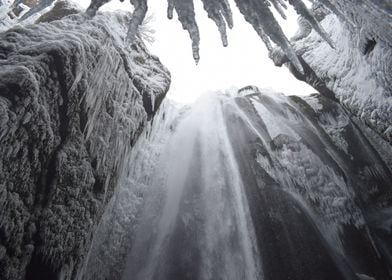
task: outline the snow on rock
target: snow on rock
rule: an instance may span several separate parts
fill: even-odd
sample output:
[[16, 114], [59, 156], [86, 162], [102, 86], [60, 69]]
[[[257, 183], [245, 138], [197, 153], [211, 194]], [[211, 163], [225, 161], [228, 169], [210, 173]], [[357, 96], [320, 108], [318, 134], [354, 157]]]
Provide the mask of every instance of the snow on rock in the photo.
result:
[[[326, 86], [345, 108], [378, 133], [391, 144], [392, 142], [392, 44], [391, 11], [387, 9], [388, 3], [383, 7], [383, 1], [361, 1], [362, 4], [353, 5], [345, 1], [335, 1], [340, 7], [341, 12], [346, 14], [345, 20], [324, 10], [320, 7], [315, 8], [315, 11], [321, 14], [320, 19], [322, 25], [335, 45], [335, 49], [331, 49], [314, 31], [308, 33], [304, 36], [297, 36], [292, 42], [296, 51], [301, 56], [303, 66], [309, 68], [312, 73], [308, 76], [314, 76], [313, 81], [306, 81], [316, 87], [321, 84]], [[284, 60], [276, 49], [273, 59], [280, 65]], [[296, 70], [289, 66], [297, 77]]]
[[99, 14], [93, 20], [81, 15], [72, 15], [57, 21], [58, 14], [63, 14], [59, 9], [47, 17], [52, 22], [15, 27], [0, 35], [0, 236], [0, 279], [39, 279], [54, 278], [69, 279], [74, 277], [89, 247], [92, 234], [117, 185], [128, 166], [124, 164], [131, 149], [149, 120], [154, 116], [170, 84], [170, 74], [157, 58], [150, 54], [139, 38], [130, 46], [124, 44], [130, 14]]
[[79, 13], [82, 12], [82, 8], [77, 4], [74, 2], [67, 0], [58, 0], [58, 1], [54, 3], [53, 8], [51, 9], [46, 13], [42, 14], [37, 20], [38, 24], [40, 22], [49, 22], [60, 19], [66, 16]]
[[[0, 32], [5, 31], [15, 25], [25, 25], [34, 23], [41, 15], [51, 10], [57, 1], [50, 1], [50, 2], [43, 0], [16, 0], [14, 1], [7, 1], [2, 5], [0, 5]], [[59, 0], [58, 2], [67, 3], [68, 6], [73, 5], [75, 8], [75, 4], [70, 4], [71, 2], [67, 0]], [[37, 9], [38, 6], [43, 8]], [[66, 9], [63, 9], [65, 14]]]

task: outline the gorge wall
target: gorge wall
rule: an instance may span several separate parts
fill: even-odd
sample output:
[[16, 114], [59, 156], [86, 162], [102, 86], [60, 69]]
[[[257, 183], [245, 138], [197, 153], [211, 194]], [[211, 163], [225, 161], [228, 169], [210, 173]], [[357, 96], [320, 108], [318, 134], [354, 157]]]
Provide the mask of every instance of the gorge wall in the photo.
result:
[[[151, 129], [142, 131], [148, 127], [169, 87], [170, 75], [158, 59], [150, 54], [139, 38], [130, 47], [124, 43], [130, 18], [128, 14], [99, 14], [92, 19], [83, 14], [64, 16], [78, 11], [77, 7], [57, 4], [51, 13], [36, 17], [41, 24], [14, 27], [0, 36], [0, 279], [75, 279], [121, 279], [128, 255], [139, 239], [135, 229], [141, 214], [159, 153], [146, 152], [140, 143], [136, 151], [130, 152], [140, 135], [160, 145], [176, 132], [177, 126], [187, 115], [186, 110], [175, 117], [176, 109], [170, 106], [160, 112]], [[334, 49], [302, 20], [302, 32], [291, 41], [305, 71], [301, 74], [280, 49], [275, 49], [271, 56], [278, 65], [286, 64], [296, 77], [318, 89], [321, 95], [304, 98], [275, 96], [251, 87], [238, 92], [243, 97], [223, 98], [225, 106], [213, 99], [215, 106], [225, 114], [221, 119], [232, 146], [242, 180], [264, 259], [270, 261], [265, 266], [267, 279], [278, 279], [290, 276], [300, 279], [311, 276], [329, 279], [389, 279], [391, 269], [391, 171], [392, 165], [391, 34], [391, 10], [383, 1], [362, 1], [362, 5], [350, 5], [350, 1], [331, 1], [340, 8], [335, 14], [316, 5], [313, 10], [334, 44]], [[197, 255], [198, 248], [191, 233], [193, 228], [179, 224], [176, 230], [187, 238], [182, 246]], [[163, 267], [167, 277], [195, 268], [183, 261], [176, 269], [176, 262]], [[210, 110], [201, 124], [208, 124], [216, 115], [214, 110]], [[234, 203], [222, 199], [229, 214]], [[193, 212], [183, 219], [190, 218], [203, 225]], [[220, 222], [207, 217], [209, 212], [204, 217], [210, 225]], [[302, 230], [309, 234], [299, 235], [291, 234]], [[219, 167], [228, 163], [217, 159]], [[205, 111], [199, 110], [194, 116], [203, 115]], [[135, 251], [149, 254], [138, 247]], [[174, 261], [178, 255], [170, 251]], [[138, 269], [136, 260], [131, 269]], [[314, 267], [305, 267], [311, 261]]]
[[[66, 279], [73, 278], [88, 249], [95, 228], [116, 186], [121, 173], [125, 172], [124, 160], [146, 124], [154, 115], [169, 87], [170, 74], [157, 58], [151, 55], [140, 39], [128, 47], [124, 43], [129, 14], [100, 14], [93, 19], [88, 19], [81, 15], [76, 15], [56, 21], [23, 27], [15, 27], [0, 35], [0, 240], [0, 279], [55, 279], [60, 276]], [[55, 16], [48, 14], [47, 19]]]

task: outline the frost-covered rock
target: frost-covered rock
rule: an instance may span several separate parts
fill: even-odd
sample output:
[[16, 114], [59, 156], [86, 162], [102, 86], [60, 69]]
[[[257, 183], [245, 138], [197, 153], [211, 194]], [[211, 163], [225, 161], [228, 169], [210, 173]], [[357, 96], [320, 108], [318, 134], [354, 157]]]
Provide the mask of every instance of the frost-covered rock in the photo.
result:
[[[81, 279], [89, 279], [93, 280], [104, 279], [120, 279], [125, 267], [125, 262], [128, 253], [133, 244], [133, 241], [143, 207], [146, 205], [146, 201], [149, 194], [154, 193], [157, 197], [162, 190], [151, 187], [153, 181], [155, 177], [157, 165], [165, 146], [176, 127], [176, 123], [182, 119], [184, 114], [188, 111], [187, 108], [180, 108], [174, 104], [171, 100], [165, 100], [161, 106], [158, 113], [155, 117], [152, 125], [146, 128], [135, 145], [128, 160], [130, 168], [129, 173], [122, 177], [120, 184], [108, 205], [96, 231], [93, 240], [85, 265], [78, 275]], [[159, 208], [159, 201], [153, 201], [157, 208]], [[166, 164], [162, 160], [161, 164]]]
[[[355, 5], [349, 4], [350, 1], [336, 1], [340, 7], [341, 12], [347, 15], [343, 19], [319, 6], [314, 11], [320, 15], [321, 24], [327, 32], [335, 45], [335, 49], [331, 49], [316, 33], [304, 28], [301, 36], [296, 36], [292, 42], [296, 51], [302, 58], [302, 63], [306, 73], [302, 75], [288, 64], [293, 73], [324, 93], [328, 92], [362, 121], [392, 144], [392, 45], [391, 10], [386, 7], [382, 8], [384, 1], [365, 1], [361, 4]], [[273, 58], [277, 64], [282, 64], [288, 61], [282, 51], [275, 50]], [[320, 86], [325, 90], [320, 90]]]
[[61, 276], [68, 279], [74, 276], [90, 244], [94, 230], [124, 170], [124, 160], [146, 124], [154, 115], [169, 86], [171, 76], [158, 59], [150, 54], [138, 38], [130, 47], [124, 44], [130, 14], [101, 14], [90, 20], [78, 14], [48, 23], [35, 24], [25, 27], [17, 26], [0, 35], [0, 248], [0, 279], [54, 279]]
[[43, 22], [49, 22], [60, 19], [66, 16], [79, 13], [82, 12], [82, 8], [74, 2], [73, 2], [66, 0], [58, 0], [54, 5], [52, 9], [38, 18], [36, 23]]
[[[41, 9], [37, 10], [37, 5], [39, 5], [44, 1], [38, 0], [17, 0], [15, 1], [5, 1], [3, 5], [0, 5], [0, 32], [6, 31], [13, 26], [18, 25], [23, 25], [23, 26], [34, 23], [38, 19], [44, 14], [48, 12], [56, 5], [61, 8], [56, 10], [60, 11], [63, 16], [74, 13], [79, 12], [80, 8], [75, 9], [77, 5], [72, 2], [68, 0], [59, 0], [56, 2], [52, 2]], [[60, 13], [57, 18], [61, 18]]]

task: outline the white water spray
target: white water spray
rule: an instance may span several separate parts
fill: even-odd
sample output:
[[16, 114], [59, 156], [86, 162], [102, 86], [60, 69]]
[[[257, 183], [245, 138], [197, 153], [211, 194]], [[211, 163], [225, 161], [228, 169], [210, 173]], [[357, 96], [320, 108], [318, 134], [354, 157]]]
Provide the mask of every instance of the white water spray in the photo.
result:
[[[124, 280], [135, 279], [139, 280], [168, 279], [179, 277], [178, 273], [173, 276], [171, 262], [179, 266], [184, 265], [183, 271], [198, 271], [197, 276], [192, 272], [192, 279], [223, 279], [232, 280], [242, 279], [247, 280], [262, 279], [261, 263], [252, 222], [240, 175], [226, 130], [225, 122], [222, 112], [222, 102], [229, 102], [228, 98], [211, 94], [202, 98], [193, 106], [191, 111], [180, 124], [166, 148], [160, 161], [162, 165], [157, 168], [155, 184], [165, 184], [166, 193], [165, 200], [158, 222], [150, 237], [146, 238], [147, 228], [151, 228], [151, 219], [148, 225], [140, 226], [134, 246], [128, 257], [126, 269], [123, 276]], [[179, 250], [173, 243], [179, 242], [183, 237], [185, 241]], [[174, 245], [177, 250], [168, 256]], [[151, 201], [151, 207], [156, 207], [156, 202]], [[184, 279], [188, 279], [186, 275], [180, 275]], [[186, 239], [190, 233], [193, 237]], [[151, 212], [148, 206], [145, 211]], [[190, 263], [192, 267], [183, 264]], [[200, 256], [197, 259], [191, 256]], [[184, 260], [189, 257], [191, 261]]]

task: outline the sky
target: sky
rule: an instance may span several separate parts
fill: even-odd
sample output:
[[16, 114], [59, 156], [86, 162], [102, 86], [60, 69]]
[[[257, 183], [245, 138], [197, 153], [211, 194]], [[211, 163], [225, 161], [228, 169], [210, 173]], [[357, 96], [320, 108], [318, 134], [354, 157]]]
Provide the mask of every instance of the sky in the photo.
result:
[[[276, 67], [269, 58], [267, 49], [250, 24], [246, 23], [233, 2], [229, 0], [233, 11], [234, 28], [228, 31], [229, 46], [225, 48], [222, 45], [220, 35], [214, 22], [208, 18], [202, 7], [202, 1], [194, 0], [201, 39], [200, 44], [200, 61], [197, 66], [192, 58], [191, 42], [188, 34], [182, 27], [175, 14], [172, 20], [167, 19], [166, 15], [167, 7], [167, 0], [154, 0], [149, 3], [149, 13], [154, 17], [149, 24], [154, 31], [155, 42], [148, 46], [151, 52], [159, 57], [162, 63], [167, 66], [172, 76], [172, 82], [168, 97], [182, 103], [191, 103], [204, 93], [214, 91], [220, 91], [234, 87], [240, 88], [249, 85], [254, 85], [264, 88], [268, 88], [289, 95], [307, 95], [316, 91], [304, 82], [296, 80], [286, 67]], [[294, 11], [288, 10], [288, 21], [281, 20], [281, 25], [287, 36], [291, 37], [297, 30], [296, 16]], [[132, 7], [127, 0], [122, 3], [118, 0], [113, 0], [100, 10], [112, 10], [123, 9], [132, 11]], [[80, 0], [77, 2], [86, 8], [90, 0]]]

